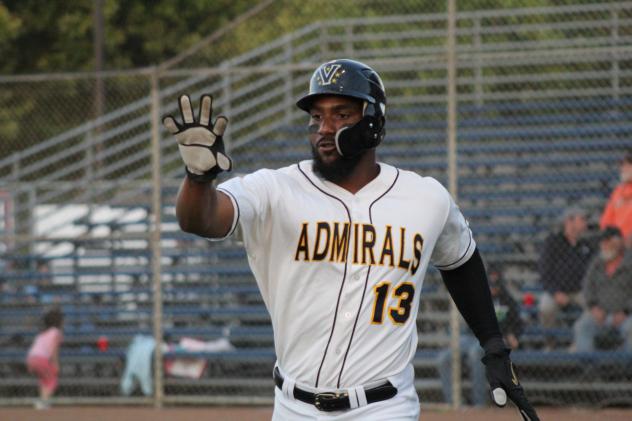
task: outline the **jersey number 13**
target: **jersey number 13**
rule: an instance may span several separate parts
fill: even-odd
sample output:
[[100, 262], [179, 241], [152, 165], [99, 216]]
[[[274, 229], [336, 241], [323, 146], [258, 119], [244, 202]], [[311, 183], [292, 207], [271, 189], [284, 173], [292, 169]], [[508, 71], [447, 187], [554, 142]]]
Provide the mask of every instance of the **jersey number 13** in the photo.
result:
[[[413, 284], [408, 282], [403, 282], [393, 287], [392, 292], [393, 297], [399, 299], [398, 304], [387, 309], [390, 318], [394, 324], [399, 325], [404, 324], [410, 316], [411, 310], [411, 306], [414, 295], [415, 289]], [[372, 324], [383, 324], [386, 300], [391, 286], [391, 282], [382, 282], [374, 287], [374, 293], [375, 299], [373, 311], [373, 315], [371, 321]]]

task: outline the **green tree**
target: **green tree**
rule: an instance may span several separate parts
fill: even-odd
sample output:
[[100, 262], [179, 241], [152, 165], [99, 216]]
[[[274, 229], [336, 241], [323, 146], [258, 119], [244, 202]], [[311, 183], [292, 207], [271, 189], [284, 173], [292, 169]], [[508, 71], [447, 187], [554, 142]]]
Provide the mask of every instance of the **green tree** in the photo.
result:
[[[240, 1], [218, 0], [210, 2], [205, 0], [160, 0], [149, 2], [142, 0], [105, 0], [103, 8], [105, 39], [105, 69], [125, 69], [149, 66], [170, 58], [228, 22], [251, 7], [254, 3], [244, 0]], [[94, 69], [93, 22], [94, 1], [85, 0], [72, 2], [61, 0], [50, 0], [43, 3], [39, 0], [0, 0], [0, 53], [3, 58], [0, 71], [5, 74], [19, 74], [43, 72], [62, 72], [89, 71]]]
[[[249, 0], [158, 0], [150, 2], [143, 0], [104, 0], [103, 5], [105, 70], [131, 69], [158, 64], [186, 49], [253, 6]], [[71, 2], [63, 0], [0, 0], [0, 73], [7, 75], [66, 72], [89, 72], [94, 70], [94, 1], [84, 0]], [[0, 157], [28, 147], [42, 140], [85, 122], [93, 117], [92, 97], [94, 80], [84, 80], [53, 82], [47, 80], [31, 83], [1, 82], [0, 87]], [[110, 99], [106, 104], [106, 111], [147, 95], [148, 83], [139, 83], [138, 78], [130, 78], [124, 81], [111, 79], [105, 81], [106, 97]]]
[[[22, 25], [22, 20], [10, 12], [7, 7], [0, 2], [0, 52], [6, 51], [11, 45], [17, 37]], [[3, 59], [0, 63], [0, 72], [5, 73], [9, 72], [8, 65], [11, 61], [11, 58], [3, 55]]]

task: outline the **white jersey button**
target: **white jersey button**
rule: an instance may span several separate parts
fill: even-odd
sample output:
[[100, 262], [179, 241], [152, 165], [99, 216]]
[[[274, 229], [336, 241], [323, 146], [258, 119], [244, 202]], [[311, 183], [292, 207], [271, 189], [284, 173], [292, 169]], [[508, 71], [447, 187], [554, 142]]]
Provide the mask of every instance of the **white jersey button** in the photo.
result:
[[359, 280], [360, 278], [359, 274], [354, 274], [352, 277], [353, 280]]
[[353, 316], [354, 315], [350, 312], [347, 312], [346, 311], [345, 316], [347, 319], [351, 319]]

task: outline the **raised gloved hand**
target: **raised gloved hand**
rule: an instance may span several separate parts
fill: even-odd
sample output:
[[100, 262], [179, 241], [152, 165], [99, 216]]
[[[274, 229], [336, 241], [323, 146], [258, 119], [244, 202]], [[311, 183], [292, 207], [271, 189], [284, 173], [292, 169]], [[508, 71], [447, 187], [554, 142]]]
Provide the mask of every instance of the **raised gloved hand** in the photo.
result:
[[207, 94], [202, 95], [200, 102], [200, 110], [198, 122], [194, 117], [190, 98], [186, 94], [179, 97], [179, 106], [184, 123], [179, 123], [170, 115], [163, 117], [163, 124], [175, 137], [178, 143], [178, 147], [186, 168], [187, 174], [192, 180], [199, 182], [209, 182], [215, 179], [221, 171], [230, 171], [232, 167], [232, 160], [226, 155], [222, 137], [229, 120], [223, 116], [219, 116], [211, 126], [212, 106], [212, 96]]
[[506, 347], [501, 338], [493, 338], [484, 345], [485, 354], [482, 360], [486, 368], [486, 375], [491, 387], [492, 399], [497, 406], [502, 407], [506, 405], [508, 397], [517, 406], [524, 421], [539, 421], [539, 418], [535, 410], [528, 400], [523, 389], [518, 380], [512, 363], [509, 357], [510, 353], [510, 349]]

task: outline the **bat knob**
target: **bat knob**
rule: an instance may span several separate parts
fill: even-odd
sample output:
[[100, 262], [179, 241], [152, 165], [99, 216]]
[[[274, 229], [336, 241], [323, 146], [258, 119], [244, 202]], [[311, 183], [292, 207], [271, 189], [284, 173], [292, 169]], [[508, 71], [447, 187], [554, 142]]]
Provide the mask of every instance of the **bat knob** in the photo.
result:
[[495, 388], [492, 392], [492, 396], [495, 404], [502, 407], [506, 405], [507, 401], [507, 395], [505, 391], [501, 388]]

